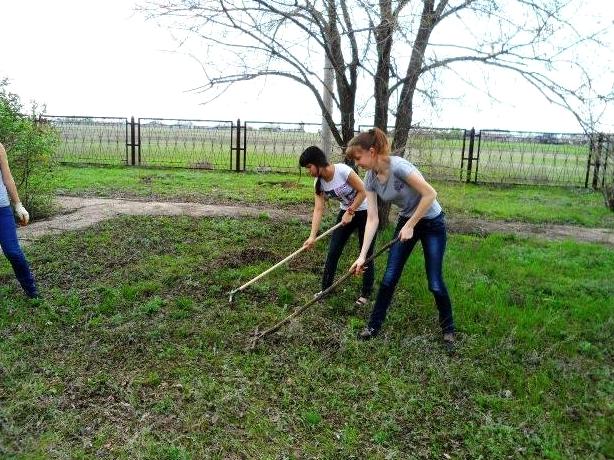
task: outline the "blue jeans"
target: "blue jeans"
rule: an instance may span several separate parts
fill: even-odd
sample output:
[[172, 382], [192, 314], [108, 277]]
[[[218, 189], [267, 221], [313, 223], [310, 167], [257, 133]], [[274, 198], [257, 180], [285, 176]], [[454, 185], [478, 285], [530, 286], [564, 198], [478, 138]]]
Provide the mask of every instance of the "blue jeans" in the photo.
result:
[[[398, 241], [393, 244], [389, 253], [386, 271], [382, 280], [369, 322], [369, 327], [378, 331], [382, 326], [396, 286], [401, 276], [405, 264], [414, 247], [419, 240], [422, 244], [429, 290], [433, 293], [439, 313], [439, 323], [444, 333], [454, 332], [454, 325], [450, 298], [442, 276], [442, 266], [447, 238], [443, 211], [439, 216], [431, 219], [421, 219], [415, 227], [413, 237], [405, 242]], [[408, 217], [400, 217], [395, 230], [395, 238], [407, 221]]]
[[[330, 242], [322, 280], [322, 290], [326, 289], [332, 285], [338, 262], [340, 258], [345, 245], [353, 232], [358, 231], [359, 252], [362, 247], [367, 217], [367, 210], [363, 211], [356, 211], [352, 220], [347, 224], [340, 227], [333, 232]], [[374, 271], [374, 264], [372, 260], [365, 268], [362, 284], [361, 296], [369, 298], [373, 290], [375, 272]], [[375, 236], [368, 252], [367, 258], [372, 255], [375, 242]], [[340, 222], [345, 211], [341, 210], [338, 214], [336, 222]]]
[[27, 261], [19, 244], [17, 236], [15, 221], [12, 210], [10, 206], [0, 207], [0, 247], [12, 266], [17, 279], [28, 297], [35, 297], [38, 295], [35, 281]]

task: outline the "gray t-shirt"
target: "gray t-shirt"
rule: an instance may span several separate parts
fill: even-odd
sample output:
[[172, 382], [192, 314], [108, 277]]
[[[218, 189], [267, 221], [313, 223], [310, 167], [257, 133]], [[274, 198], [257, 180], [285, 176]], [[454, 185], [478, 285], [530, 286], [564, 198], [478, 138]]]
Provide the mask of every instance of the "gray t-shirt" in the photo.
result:
[[[377, 179], [377, 175], [372, 171], [367, 171], [364, 181], [366, 190], [374, 192], [384, 201], [396, 204], [400, 209], [399, 215], [406, 217], [412, 216], [422, 196], [417, 191], [407, 184], [406, 179], [410, 174], [414, 172], [421, 175], [416, 167], [405, 159], [397, 156], [390, 156], [390, 172], [387, 180], [382, 183]], [[422, 218], [430, 219], [436, 217], [441, 213], [442, 209], [437, 200], [435, 200]]]
[[0, 172], [0, 207], [5, 207], [10, 205], [10, 202], [7, 190], [5, 184], [4, 184], [2, 176]]

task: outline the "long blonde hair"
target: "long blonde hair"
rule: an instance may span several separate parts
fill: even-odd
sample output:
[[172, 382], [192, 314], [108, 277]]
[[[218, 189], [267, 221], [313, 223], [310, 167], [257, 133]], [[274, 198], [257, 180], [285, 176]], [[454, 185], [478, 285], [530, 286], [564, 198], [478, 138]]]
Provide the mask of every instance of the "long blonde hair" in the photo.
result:
[[383, 155], [388, 156], [390, 153], [390, 144], [386, 134], [379, 128], [376, 127], [364, 132], [359, 133], [348, 142], [346, 150], [346, 155], [351, 158], [354, 148], [355, 147], [359, 147], [365, 150], [368, 150], [373, 147], [377, 155]]

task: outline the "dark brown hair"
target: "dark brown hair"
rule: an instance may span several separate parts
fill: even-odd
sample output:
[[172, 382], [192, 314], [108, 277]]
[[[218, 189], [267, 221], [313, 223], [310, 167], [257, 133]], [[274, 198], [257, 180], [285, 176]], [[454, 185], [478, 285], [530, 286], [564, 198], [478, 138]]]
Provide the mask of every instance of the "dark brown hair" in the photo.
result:
[[[309, 163], [319, 168], [318, 170], [329, 165], [329, 163], [324, 152], [320, 148], [316, 146], [310, 146], [303, 151], [299, 159], [299, 163], [301, 167], [306, 167]], [[321, 179], [322, 178], [318, 177], [315, 183], [315, 190], [316, 194], [321, 195], [322, 193], [321, 183]]]
[[365, 132], [362, 132], [355, 136], [348, 142], [346, 150], [346, 155], [348, 158], [352, 158], [352, 152], [354, 147], [359, 147], [365, 150], [368, 150], [373, 147], [377, 155], [390, 155], [390, 144], [386, 135], [380, 128], [372, 128]]

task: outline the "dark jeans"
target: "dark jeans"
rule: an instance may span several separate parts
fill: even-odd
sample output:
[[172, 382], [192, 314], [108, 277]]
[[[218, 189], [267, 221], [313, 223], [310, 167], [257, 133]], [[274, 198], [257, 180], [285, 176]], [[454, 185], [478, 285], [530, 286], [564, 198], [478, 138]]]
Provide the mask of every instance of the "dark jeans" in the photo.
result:
[[10, 206], [0, 207], [0, 247], [12, 266], [17, 279], [25, 292], [30, 297], [34, 297], [38, 294], [35, 282], [27, 261], [22, 251], [18, 241], [14, 216]]
[[[359, 252], [362, 246], [367, 218], [367, 210], [362, 211], [356, 211], [352, 221], [347, 224], [340, 227], [333, 232], [330, 242], [322, 280], [322, 290], [326, 289], [332, 285], [338, 262], [341, 256], [344, 247], [352, 233], [357, 230], [358, 232]], [[373, 291], [374, 279], [374, 264], [372, 260], [369, 264], [365, 265], [365, 271], [363, 276], [361, 296], [365, 297], [369, 297]], [[372, 255], [375, 242], [375, 235], [368, 251], [367, 258]], [[337, 223], [340, 222], [345, 211], [341, 210], [337, 217]]]
[[[386, 271], [382, 280], [369, 322], [369, 327], [379, 330], [383, 323], [396, 286], [401, 276], [405, 264], [417, 242], [421, 241], [423, 249], [429, 289], [433, 294], [439, 313], [439, 323], [444, 333], [454, 332], [454, 327], [451, 302], [442, 275], [442, 266], [447, 238], [443, 211], [439, 216], [431, 219], [421, 219], [415, 227], [413, 237], [405, 242], [398, 241], [393, 244], [389, 253]], [[394, 236], [396, 237], [409, 218], [400, 217], [395, 230]]]

